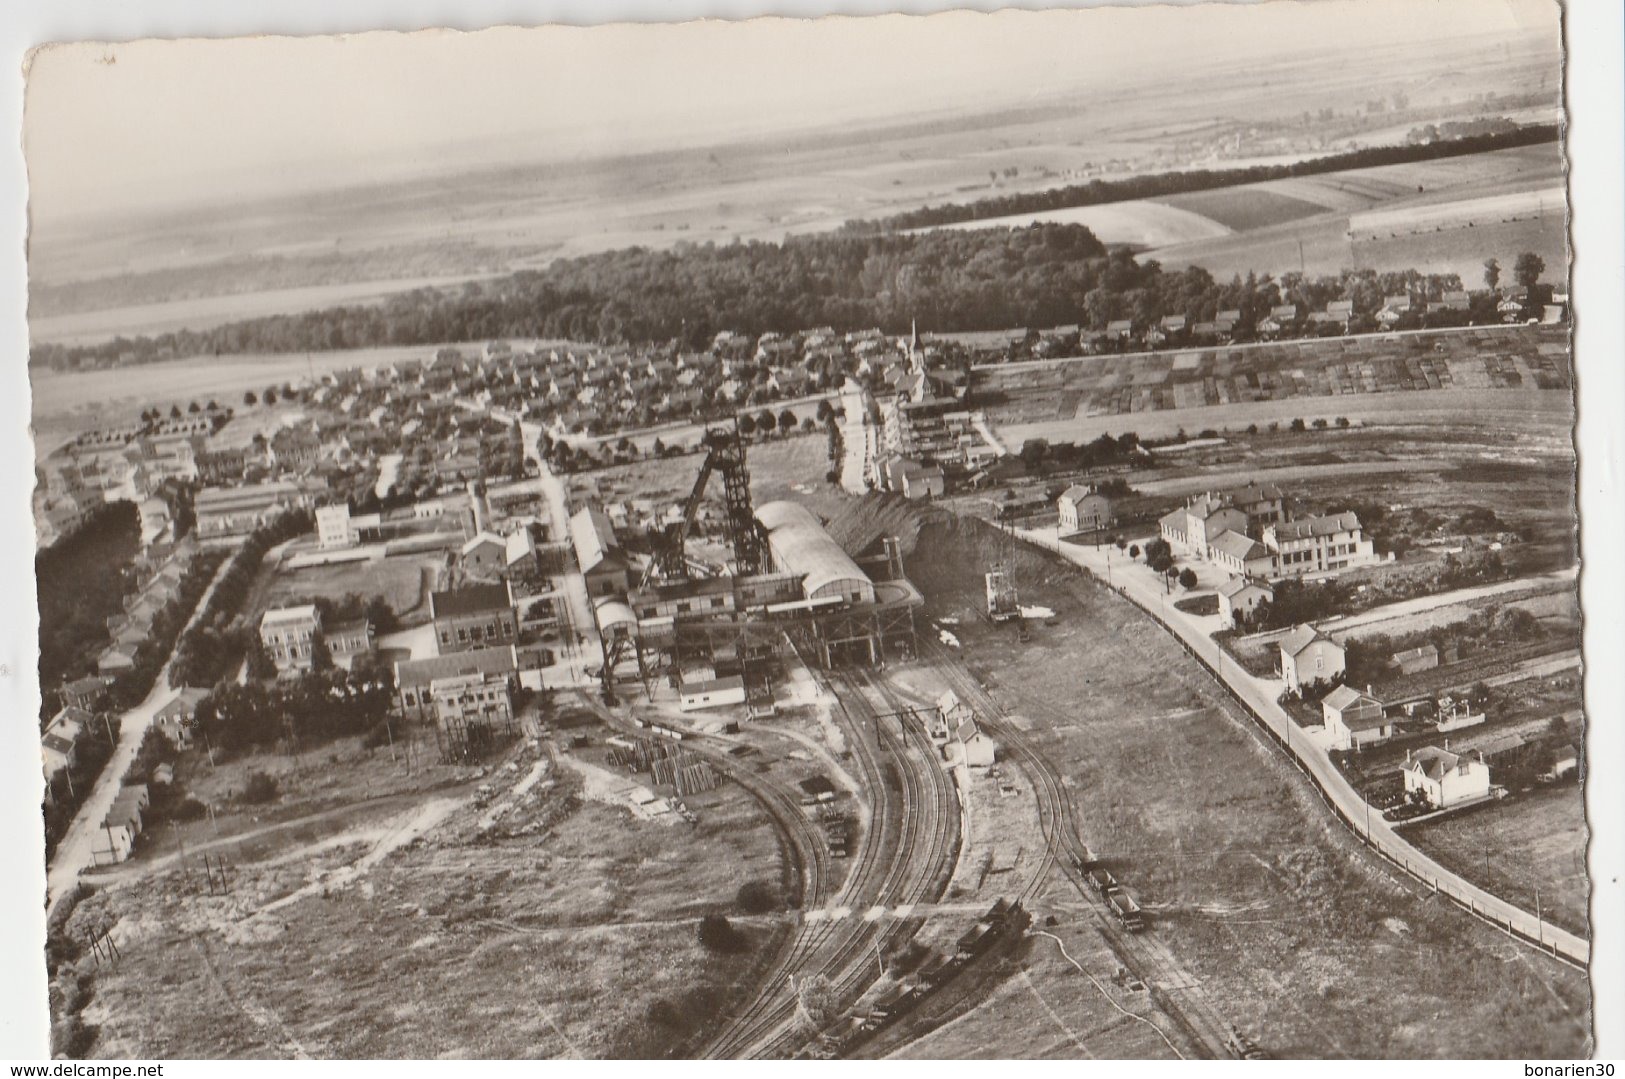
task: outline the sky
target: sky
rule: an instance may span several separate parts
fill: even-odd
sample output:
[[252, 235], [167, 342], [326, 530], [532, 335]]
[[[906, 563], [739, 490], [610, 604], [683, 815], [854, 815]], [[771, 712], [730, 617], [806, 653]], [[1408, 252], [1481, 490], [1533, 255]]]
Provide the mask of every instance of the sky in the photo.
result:
[[66, 221], [222, 197], [249, 199], [349, 183], [403, 180], [447, 167], [616, 155], [912, 115], [999, 108], [1139, 79], [1168, 78], [1195, 64], [1301, 54], [1310, 49], [1350, 49], [1390, 39], [1398, 26], [1414, 40], [1462, 31], [1557, 30], [1554, 0], [1331, 0], [1312, 4], [1287, 1], [1250, 5], [823, 19], [365, 34], [314, 38], [271, 37], [50, 46], [34, 53], [27, 76], [24, 136], [32, 211], [38, 218]]

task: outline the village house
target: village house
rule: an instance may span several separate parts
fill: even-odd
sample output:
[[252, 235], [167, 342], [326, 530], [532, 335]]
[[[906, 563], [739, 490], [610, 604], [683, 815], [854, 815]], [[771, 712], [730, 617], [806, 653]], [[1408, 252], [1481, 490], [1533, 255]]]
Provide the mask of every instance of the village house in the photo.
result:
[[1490, 792], [1490, 769], [1479, 756], [1449, 752], [1447, 740], [1446, 748], [1426, 747], [1414, 752], [1407, 751], [1404, 775], [1406, 794], [1417, 796], [1436, 809], [1443, 809], [1486, 798]]
[[1323, 722], [1335, 748], [1341, 750], [1358, 749], [1388, 740], [1393, 734], [1392, 721], [1386, 718], [1383, 705], [1372, 696], [1346, 685], [1342, 685], [1335, 688], [1322, 699]]
[[1062, 492], [1058, 500], [1059, 525], [1062, 532], [1083, 532], [1094, 531], [1110, 527], [1115, 522], [1111, 500], [1092, 485], [1072, 485]]
[[463, 544], [460, 553], [460, 564], [465, 574], [476, 577], [495, 577], [500, 575], [506, 564], [507, 545], [503, 538], [491, 532], [482, 531]]
[[1275, 557], [1275, 572], [1281, 576], [1298, 576], [1311, 573], [1339, 571], [1343, 569], [1374, 564], [1379, 561], [1372, 541], [1364, 536], [1357, 514], [1350, 511], [1332, 515], [1306, 518], [1265, 526], [1262, 541]]
[[1226, 532], [1246, 533], [1247, 517], [1242, 510], [1213, 495], [1203, 495], [1162, 517], [1159, 522], [1160, 536], [1168, 543], [1191, 549], [1201, 557], [1209, 557], [1208, 551], [1212, 540]]
[[374, 630], [370, 620], [362, 618], [336, 624], [324, 629], [323, 637], [335, 666], [350, 671], [358, 658], [371, 654], [374, 649]]
[[420, 720], [437, 718], [432, 687], [436, 681], [463, 675], [496, 675], [506, 679], [511, 687], [517, 686], [519, 678], [519, 660], [516, 648], [512, 644], [464, 651], [452, 654], [398, 662], [395, 666], [395, 679], [400, 708], [404, 714]]
[[1227, 625], [1235, 629], [1250, 624], [1255, 620], [1260, 604], [1273, 602], [1274, 592], [1268, 585], [1249, 579], [1245, 576], [1233, 576], [1220, 585], [1217, 591], [1220, 618]]
[[1320, 683], [1329, 683], [1341, 678], [1345, 670], [1345, 655], [1342, 647], [1309, 624], [1297, 626], [1279, 641], [1281, 672], [1288, 691], [1301, 696], [1305, 687]]
[[1274, 575], [1275, 561], [1267, 547], [1253, 539], [1236, 531], [1228, 530], [1221, 533], [1211, 541], [1207, 549], [1207, 556], [1211, 561], [1235, 575], [1245, 578], [1267, 579]]
[[437, 721], [444, 730], [477, 724], [491, 726], [509, 724], [513, 716], [512, 687], [508, 675], [500, 671], [457, 674], [435, 679], [429, 684], [428, 693]]
[[210, 693], [209, 689], [196, 687], [183, 687], [174, 699], [159, 709], [155, 715], [155, 723], [177, 749], [186, 749], [191, 745], [192, 733], [196, 720], [197, 707]]
[[279, 671], [308, 670], [312, 666], [315, 637], [321, 632], [321, 615], [313, 604], [289, 608], [275, 608], [265, 611], [260, 624], [260, 639], [267, 653]]
[[101, 708], [105, 701], [107, 691], [112, 684], [112, 679], [104, 677], [91, 675], [66, 683], [60, 689], [62, 704], [93, 712]]
[[430, 598], [430, 611], [440, 655], [444, 655], [500, 644], [513, 644], [518, 638], [517, 616], [510, 584], [503, 583], [469, 586], [445, 592], [432, 592]]
[[233, 488], [206, 488], [198, 492], [194, 500], [197, 535], [204, 540], [243, 535], [273, 520], [284, 512], [308, 507], [309, 499], [299, 486], [288, 481]]

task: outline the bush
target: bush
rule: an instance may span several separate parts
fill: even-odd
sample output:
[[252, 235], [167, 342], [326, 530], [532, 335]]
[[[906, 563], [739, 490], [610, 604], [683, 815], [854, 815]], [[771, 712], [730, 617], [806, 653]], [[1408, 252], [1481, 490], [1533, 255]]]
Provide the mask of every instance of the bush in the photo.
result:
[[779, 909], [783, 903], [778, 887], [770, 882], [757, 880], [747, 882], [740, 886], [736, 898], [737, 905], [741, 911], [750, 914], [759, 914], [766, 913]]
[[1181, 586], [1187, 590], [1194, 588], [1197, 583], [1197, 578], [1195, 573], [1189, 568], [1185, 568], [1180, 571], [1178, 575], [1178, 580]]
[[172, 820], [180, 822], [194, 821], [203, 818], [207, 812], [206, 805], [194, 797], [188, 796], [178, 801], [168, 813], [168, 817]]
[[734, 953], [744, 950], [745, 941], [725, 916], [718, 914], [709, 914], [702, 917], [698, 927], [698, 940], [701, 945], [710, 950], [723, 953]]
[[279, 793], [279, 785], [275, 778], [263, 772], [254, 771], [249, 774], [240, 800], [247, 804], [264, 804], [275, 800]]

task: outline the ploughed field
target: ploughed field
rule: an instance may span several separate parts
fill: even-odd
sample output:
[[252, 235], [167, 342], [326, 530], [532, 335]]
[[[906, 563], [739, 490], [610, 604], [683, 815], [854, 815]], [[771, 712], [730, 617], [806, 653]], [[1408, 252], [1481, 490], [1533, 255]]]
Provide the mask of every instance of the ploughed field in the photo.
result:
[[[1193, 979], [1225, 1019], [1280, 1056], [1507, 1056], [1585, 1053], [1588, 1044], [1589, 990], [1583, 973], [1541, 958], [1424, 892], [1371, 857], [1334, 822], [1322, 803], [1165, 632], [1135, 608], [1042, 551], [1014, 544], [980, 522], [935, 520], [923, 530], [909, 572], [927, 596], [930, 617], [955, 616], [966, 661], [1061, 774], [1079, 811], [1082, 836], [1150, 912], [1153, 934], [1171, 952], [1177, 969], [1157, 976]], [[1034, 628], [1030, 644], [980, 620], [983, 573], [993, 560], [1013, 568], [1022, 601], [1055, 609], [1055, 623]], [[1023, 1027], [1011, 1027], [1007, 1012], [988, 1024], [975, 1012], [955, 1028], [963, 1038], [985, 1037], [1010, 1053], [1077, 1052], [1051, 1016], [1035, 1005]], [[1090, 902], [1059, 884], [1034, 904], [1055, 913], [1073, 956], [1099, 950], [1091, 920], [1078, 914]], [[1100, 992], [1068, 966], [1057, 974], [1029, 970], [1045, 999]], [[1093, 974], [1108, 985], [1115, 970], [1108, 956]]]
[[1091, 439], [1103, 431], [1137, 430], [1143, 435], [1237, 424], [1281, 422], [1316, 416], [1377, 416], [1416, 409], [1443, 412], [1489, 408], [1514, 411], [1572, 409], [1572, 368], [1565, 326], [1524, 326], [1352, 337], [1087, 357], [1058, 361], [977, 368], [973, 382], [975, 397], [1012, 447], [1034, 436], [1055, 440]]

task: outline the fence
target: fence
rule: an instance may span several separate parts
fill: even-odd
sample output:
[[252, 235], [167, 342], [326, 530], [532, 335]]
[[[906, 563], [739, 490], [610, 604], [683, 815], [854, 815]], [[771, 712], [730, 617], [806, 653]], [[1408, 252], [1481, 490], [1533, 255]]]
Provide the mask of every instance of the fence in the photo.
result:
[[[1417, 853], [1414, 858], [1401, 851], [1390, 850], [1372, 834], [1369, 820], [1355, 820], [1331, 797], [1322, 780], [1309, 769], [1294, 747], [1221, 675], [1214, 665], [1156, 611], [1141, 605], [1140, 609], [1158, 623], [1183, 649], [1205, 669], [1268, 737], [1287, 751], [1287, 759], [1298, 769], [1328, 808], [1369, 850], [1474, 916], [1580, 970], [1589, 968], [1589, 947], [1583, 939], [1576, 946], [1554, 934], [1563, 932], [1554, 925], [1550, 935], [1539, 911], [1536, 915], [1539, 926], [1533, 936], [1500, 912], [1491, 909], [1470, 889], [1458, 888], [1440, 866]], [[1073, 562], [1097, 583], [1104, 584], [1089, 568]], [[1107, 587], [1132, 603], [1124, 587]], [[1395, 838], [1395, 846], [1408, 847], [1402, 839]]]

